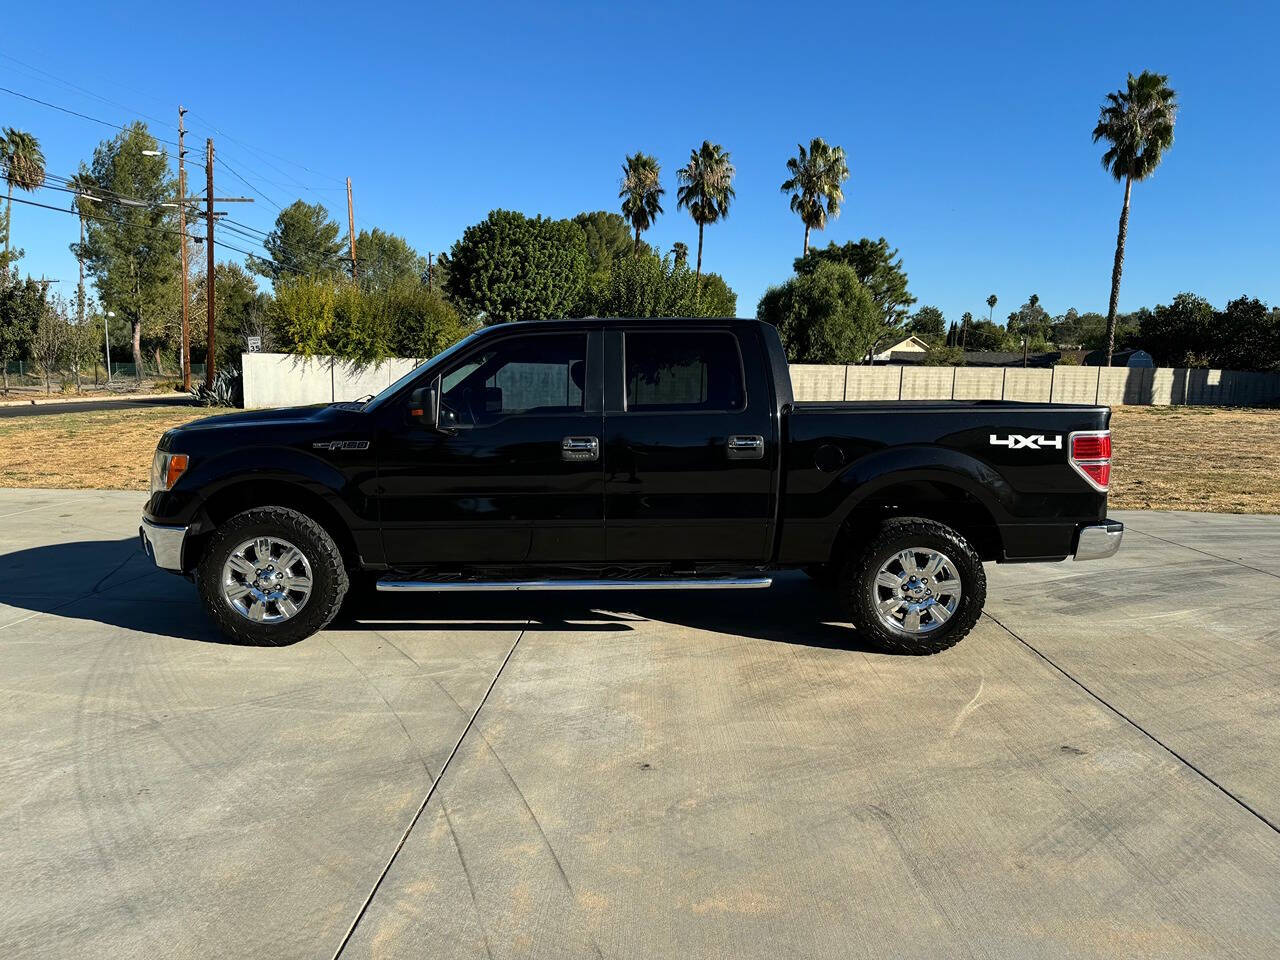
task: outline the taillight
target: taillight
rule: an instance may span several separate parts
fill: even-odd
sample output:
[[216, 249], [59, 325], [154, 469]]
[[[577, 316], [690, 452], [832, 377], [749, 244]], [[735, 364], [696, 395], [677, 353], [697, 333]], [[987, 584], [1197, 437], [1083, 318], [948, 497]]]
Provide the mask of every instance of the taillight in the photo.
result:
[[1101, 492], [1108, 490], [1111, 468], [1111, 439], [1109, 431], [1071, 433], [1069, 440], [1069, 461], [1072, 467], [1088, 481], [1090, 485]]

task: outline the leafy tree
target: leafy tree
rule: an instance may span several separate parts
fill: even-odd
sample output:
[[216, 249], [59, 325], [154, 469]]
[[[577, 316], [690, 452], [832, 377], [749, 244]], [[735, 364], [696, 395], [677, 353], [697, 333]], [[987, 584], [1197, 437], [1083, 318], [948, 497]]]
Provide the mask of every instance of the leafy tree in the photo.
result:
[[697, 276], [688, 269], [687, 262], [676, 262], [670, 257], [660, 258], [651, 253], [617, 260], [611, 274], [608, 294], [600, 306], [599, 316], [648, 317], [690, 317], [733, 316], [736, 312], [736, 295], [719, 275], [709, 274], [702, 278], [702, 287], [699, 291]]
[[7, 127], [0, 136], [0, 162], [4, 167], [4, 176], [7, 187], [7, 200], [4, 221], [5, 244], [3, 258], [0, 262], [0, 269], [7, 270], [12, 260], [22, 257], [20, 250], [15, 258], [11, 252], [10, 240], [13, 190], [15, 186], [26, 192], [33, 192], [45, 183], [45, 161], [38, 139], [30, 133]]
[[1188, 292], [1177, 294], [1171, 305], [1159, 305], [1148, 315], [1144, 317], [1140, 327], [1141, 340], [1159, 366], [1209, 366], [1216, 319], [1213, 307], [1207, 300]]
[[101, 327], [90, 318], [76, 320], [68, 324], [64, 354], [66, 362], [73, 374], [77, 393], [81, 390], [83, 369], [92, 364], [96, 364], [101, 340]]
[[857, 363], [865, 361], [886, 342], [901, 332], [899, 320], [887, 318], [851, 265], [835, 262], [821, 262], [811, 270], [767, 290], [759, 304], [757, 314], [760, 319], [777, 326], [790, 362], [825, 363]]
[[[627, 223], [619, 214], [603, 211], [579, 213], [572, 220], [582, 231], [586, 245], [588, 274], [577, 310], [582, 315], [596, 314], [600, 304], [606, 296], [611, 272], [614, 264], [619, 258], [639, 249], [634, 243]], [[648, 245], [641, 243], [644, 251], [648, 253]]]
[[61, 367], [66, 351], [69, 324], [67, 304], [64, 298], [55, 295], [44, 299], [43, 308], [39, 313], [31, 346], [32, 357], [41, 372], [48, 395], [51, 391], [51, 381], [53, 376]]
[[1038, 294], [1032, 294], [1027, 302], [1008, 316], [1007, 329], [1011, 337], [1021, 341], [1024, 354], [1024, 367], [1027, 362], [1027, 356], [1033, 343], [1040, 349], [1041, 345], [1046, 345], [1051, 331], [1051, 317], [1040, 304]]
[[634, 255], [640, 256], [640, 234], [652, 226], [658, 215], [662, 213], [661, 197], [665, 192], [660, 183], [661, 169], [657, 160], [652, 156], [638, 152], [627, 157], [623, 167], [619, 196], [622, 201], [622, 214], [634, 229]]
[[906, 325], [906, 332], [932, 343], [943, 339], [946, 330], [945, 319], [941, 310], [934, 306], [923, 306], [911, 316]]
[[392, 335], [397, 356], [426, 359], [436, 355], [468, 334], [470, 329], [439, 290], [420, 284], [403, 283], [388, 291], [388, 310], [392, 320]]
[[921, 361], [924, 366], [960, 366], [965, 364], [964, 352], [959, 347], [950, 345], [935, 345], [928, 349]]
[[372, 231], [362, 230], [357, 236], [356, 243], [359, 284], [364, 291], [377, 290], [385, 291], [405, 282], [425, 282], [428, 265], [426, 258], [422, 256], [402, 237], [375, 227]]
[[[239, 368], [242, 354], [247, 348], [247, 338], [252, 335], [261, 338], [264, 351], [274, 350], [275, 330], [270, 321], [272, 309], [269, 296], [259, 291], [253, 276], [237, 262], [216, 263], [214, 273], [215, 299], [215, 325], [216, 369]], [[194, 295], [190, 310], [191, 316], [202, 320], [207, 317], [207, 281], [203, 272], [193, 280], [192, 288]], [[199, 351], [207, 357], [208, 343], [207, 322], [191, 323], [190, 341], [193, 357]]]
[[1280, 368], [1280, 313], [1268, 309], [1266, 304], [1256, 298], [1242, 296], [1228, 303], [1223, 311], [1217, 315], [1215, 326], [1217, 348], [1214, 352], [1219, 363], [1226, 368], [1234, 369], [1267, 371]]
[[882, 237], [875, 241], [865, 237], [856, 242], [848, 242], [842, 245], [830, 244], [825, 249], [813, 248], [809, 253], [795, 261], [794, 268], [797, 274], [811, 273], [823, 262], [843, 263], [853, 267], [860, 281], [870, 292], [880, 311], [885, 326], [896, 329], [901, 326], [916, 298], [909, 294], [907, 277], [896, 249], [890, 249], [887, 240]]
[[546, 319], [564, 315], [577, 305], [587, 278], [587, 249], [582, 230], [572, 221], [529, 218], [515, 211], [495, 210], [482, 222], [467, 228], [462, 238], [453, 245], [448, 260], [448, 294], [465, 311], [483, 318], [487, 323]]
[[967, 341], [968, 331], [973, 322], [973, 315], [969, 312], [965, 312], [962, 316], [958, 337], [954, 345], [958, 345], [962, 351], [967, 349]]
[[700, 284], [704, 227], [727, 217], [731, 203], [736, 196], [732, 183], [735, 172], [729, 152], [705, 139], [700, 149], [691, 151], [690, 162], [676, 173], [681, 186], [677, 190], [677, 208], [687, 208], [698, 227], [698, 246], [695, 278]]
[[86, 218], [86, 241], [76, 247], [94, 281], [101, 304], [128, 319], [131, 329], [132, 353], [139, 381], [142, 375], [142, 341], [145, 325], [151, 337], [163, 335], [166, 322], [172, 323], [176, 306], [180, 304], [179, 261], [179, 236], [171, 205], [177, 186], [168, 173], [167, 159], [143, 122], [137, 122], [96, 148], [91, 167], [80, 166], [81, 181], [96, 190], [96, 203], [85, 197], [76, 197], [77, 208]]
[[1011, 342], [1008, 332], [1004, 327], [989, 320], [983, 320], [979, 319], [971, 323], [968, 334], [967, 350], [980, 352], [1003, 351], [1011, 349], [1015, 345]]
[[250, 257], [249, 266], [252, 271], [268, 278], [275, 286], [284, 278], [296, 276], [329, 277], [340, 275], [349, 269], [349, 264], [344, 256], [345, 244], [340, 237], [340, 228], [322, 204], [309, 204], [300, 199], [278, 213], [273, 229], [263, 243], [268, 258]]
[[782, 192], [790, 194], [790, 209], [799, 215], [805, 227], [803, 253], [809, 253], [809, 238], [811, 229], [824, 230], [829, 217], [837, 217], [844, 199], [842, 184], [850, 176], [844, 149], [838, 146], [830, 146], [821, 138], [812, 138], [808, 152], [802, 144], [797, 145], [798, 155], [787, 160], [787, 168], [790, 176], [781, 186]]
[[275, 299], [281, 332], [294, 351], [305, 356], [329, 356], [359, 365], [375, 363], [385, 359], [392, 354], [392, 320], [386, 294], [361, 292], [359, 286], [338, 278], [301, 276], [291, 280], [281, 278]]
[[37, 323], [45, 309], [47, 287], [30, 278], [20, 280], [16, 269], [0, 272], [0, 376], [3, 380], [3, 389], [6, 395], [10, 389], [7, 376], [9, 364], [27, 356]]
[[1124, 183], [1123, 205], [1120, 215], [1107, 318], [1106, 362], [1109, 366], [1115, 347], [1116, 317], [1127, 233], [1132, 183], [1146, 179], [1152, 174], [1173, 142], [1177, 107], [1175, 91], [1169, 86], [1167, 76], [1144, 70], [1137, 78], [1129, 73], [1126, 88], [1108, 95], [1093, 133], [1093, 142], [1103, 140], [1109, 145], [1101, 159], [1102, 165], [1117, 181]]

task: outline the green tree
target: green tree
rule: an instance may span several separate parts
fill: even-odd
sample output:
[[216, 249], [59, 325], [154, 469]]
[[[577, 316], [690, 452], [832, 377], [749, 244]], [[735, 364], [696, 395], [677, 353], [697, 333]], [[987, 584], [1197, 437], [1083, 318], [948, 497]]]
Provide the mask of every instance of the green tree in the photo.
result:
[[925, 305], [921, 307], [911, 316], [906, 325], [906, 332], [932, 343], [942, 340], [946, 332], [945, 318], [941, 310], [934, 306]]
[[1243, 296], [1228, 303], [1223, 311], [1215, 317], [1216, 358], [1222, 366], [1232, 369], [1268, 371], [1280, 368], [1280, 313], [1268, 309], [1266, 304], [1258, 299]]
[[8, 366], [28, 355], [36, 327], [45, 308], [47, 288], [29, 277], [24, 280], [19, 278], [18, 271], [14, 270], [0, 272], [0, 376], [5, 394], [9, 393]]
[[169, 176], [167, 158], [140, 120], [97, 147], [90, 167], [80, 166], [81, 183], [95, 189], [96, 203], [83, 196], [76, 197], [77, 208], [85, 218], [86, 241], [76, 249], [94, 280], [102, 306], [120, 314], [130, 322], [133, 360], [139, 381], [142, 376], [142, 341], [144, 334], [157, 340], [172, 323], [180, 302], [178, 233], [172, 202], [177, 193], [174, 179]]
[[425, 282], [428, 265], [427, 260], [414, 249], [405, 238], [376, 227], [372, 231], [362, 230], [357, 236], [356, 243], [359, 283], [362, 290], [369, 291], [373, 290], [386, 291], [407, 282]]
[[660, 258], [650, 252], [637, 257], [626, 257], [617, 261], [611, 274], [608, 294], [601, 304], [599, 316], [630, 317], [691, 317], [733, 316], [736, 312], [737, 297], [720, 276], [710, 273], [703, 277], [700, 292], [697, 278], [685, 262], [675, 261], [670, 257]]
[[[215, 264], [214, 274], [215, 298], [215, 365], [218, 370], [240, 367], [242, 353], [247, 349], [247, 337], [260, 337], [263, 351], [272, 352], [275, 348], [276, 333], [271, 321], [272, 309], [270, 296], [259, 291], [254, 277], [240, 264], [228, 261]], [[207, 317], [207, 281], [203, 272], [192, 281], [193, 298], [189, 315], [202, 319]], [[202, 353], [207, 358], [208, 341], [207, 322], [191, 323], [190, 341], [193, 357]]]
[[622, 169], [623, 173], [620, 186], [619, 197], [622, 201], [621, 212], [634, 230], [634, 255], [640, 256], [640, 234], [651, 228], [658, 215], [662, 213], [661, 198], [665, 191], [661, 185], [661, 167], [653, 156], [638, 152], [627, 157]]
[[979, 320], [972, 321], [969, 328], [966, 349], [971, 351], [982, 352], [1005, 351], [1010, 350], [1015, 346], [1004, 327], [990, 320]]
[[1010, 337], [1020, 341], [1023, 347], [1024, 359], [1024, 366], [1027, 365], [1030, 348], [1034, 343], [1038, 350], [1047, 345], [1048, 339], [1051, 334], [1051, 318], [1041, 305], [1037, 294], [1032, 294], [1027, 302], [1016, 311], [1008, 315], [1007, 329]]
[[909, 309], [917, 300], [908, 292], [908, 279], [897, 250], [890, 248], [886, 239], [882, 237], [875, 241], [865, 237], [856, 242], [848, 242], [842, 245], [830, 244], [825, 249], [813, 248], [804, 256], [795, 261], [794, 268], [797, 274], [811, 273], [821, 264], [827, 262], [846, 264], [854, 268], [859, 280], [870, 292], [881, 313], [883, 321], [887, 327], [897, 329], [906, 319]]
[[392, 335], [397, 356], [424, 359], [434, 356], [467, 335], [470, 330], [439, 290], [420, 284], [402, 283], [388, 292], [390, 314], [392, 318]]
[[21, 257], [21, 250], [15, 258], [11, 252], [12, 197], [14, 186], [26, 192], [32, 192], [41, 187], [45, 180], [45, 160], [38, 139], [30, 133], [7, 127], [0, 136], [0, 161], [3, 165], [7, 191], [7, 199], [4, 223], [5, 242], [3, 258], [0, 262], [0, 269], [7, 270], [12, 260]]
[[1117, 181], [1124, 183], [1123, 205], [1120, 215], [1107, 318], [1106, 362], [1109, 366], [1115, 347], [1116, 318], [1128, 225], [1132, 184], [1145, 179], [1154, 172], [1173, 142], [1177, 107], [1175, 91], [1169, 86], [1167, 76], [1144, 70], [1137, 78], [1129, 73], [1126, 88], [1108, 95], [1093, 133], [1093, 142], [1104, 141], [1109, 145], [1101, 159], [1102, 165]]
[[55, 295], [44, 299], [43, 308], [39, 314], [32, 339], [31, 350], [32, 357], [40, 371], [46, 388], [46, 394], [50, 394], [52, 377], [61, 369], [66, 356], [69, 322], [69, 316], [65, 298]]
[[705, 139], [700, 149], [691, 151], [690, 162], [676, 173], [681, 186], [677, 190], [677, 208], [687, 208], [698, 229], [698, 244], [695, 279], [700, 285], [704, 227], [727, 217], [731, 203], [736, 196], [732, 184], [735, 171], [729, 152]]
[[[610, 275], [614, 264], [619, 258], [630, 254], [636, 249], [627, 223], [620, 214], [603, 211], [592, 211], [579, 214], [572, 219], [582, 232], [586, 246], [587, 260], [587, 277], [576, 311], [582, 315], [598, 314], [600, 304], [607, 295]], [[641, 243], [646, 253], [649, 245]]]
[[965, 362], [963, 351], [958, 346], [942, 345], [934, 345], [927, 350], [920, 363], [925, 366], [962, 366]]
[[349, 263], [344, 255], [346, 245], [340, 237], [340, 228], [322, 204], [309, 204], [300, 199], [278, 213], [273, 229], [263, 243], [267, 258], [249, 257], [249, 269], [268, 278], [275, 286], [283, 278], [298, 276], [333, 277], [349, 271]]
[[757, 317], [778, 327], [789, 361], [811, 363], [859, 363], [865, 361], [888, 340], [901, 333], [900, 321], [888, 320], [851, 265], [824, 261], [808, 271], [766, 291], [758, 306]]
[[1140, 324], [1140, 339], [1159, 366], [1210, 366], [1216, 320], [1213, 306], [1203, 298], [1188, 292], [1178, 293], [1170, 305], [1158, 305]]
[[844, 199], [842, 184], [850, 176], [844, 149], [838, 146], [829, 146], [822, 137], [812, 139], [808, 150], [801, 144], [797, 145], [797, 156], [789, 158], [786, 165], [790, 176], [781, 186], [781, 191], [790, 194], [790, 209], [799, 215], [804, 225], [803, 253], [808, 254], [811, 229], [824, 230], [829, 218], [837, 217]]
[[587, 278], [587, 249], [582, 230], [572, 221], [529, 218], [515, 211], [495, 210], [482, 222], [467, 228], [462, 238], [453, 245], [448, 258], [448, 294], [466, 313], [483, 318], [487, 323], [547, 319], [565, 315], [578, 303]]

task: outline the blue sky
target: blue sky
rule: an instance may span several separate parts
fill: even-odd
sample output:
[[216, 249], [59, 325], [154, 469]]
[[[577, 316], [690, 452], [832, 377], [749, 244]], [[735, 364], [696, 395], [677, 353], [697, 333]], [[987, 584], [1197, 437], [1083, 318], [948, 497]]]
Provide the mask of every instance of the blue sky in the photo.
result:
[[[739, 294], [739, 314], [751, 315], [764, 288], [787, 278], [802, 244], [802, 227], [778, 189], [797, 142], [819, 135], [846, 148], [852, 172], [843, 213], [814, 243], [883, 235], [901, 250], [914, 294], [956, 320], [965, 309], [984, 315], [987, 294], [999, 295], [998, 318], [1037, 292], [1048, 311], [1105, 310], [1122, 189], [1102, 171], [1090, 133], [1104, 94], [1144, 67], [1169, 74], [1182, 104], [1173, 150], [1153, 179], [1135, 187], [1121, 310], [1167, 301], [1191, 289], [1219, 304], [1244, 292], [1280, 304], [1280, 74], [1273, 59], [1280, 9], [1262, 4], [828, 4], [808, 8], [791, 4], [332, 4], [186, 4], [158, 15], [150, 4], [57, 4], [45, 15], [9, 19], [0, 46], [0, 85], [111, 121], [126, 122], [142, 112], [165, 121], [155, 132], [173, 138], [177, 103], [185, 103], [196, 159], [212, 134], [220, 157], [279, 204], [303, 197], [345, 215], [344, 176], [353, 178], [358, 223], [403, 233], [421, 252], [445, 250], [466, 228], [496, 206], [561, 217], [616, 205], [623, 155], [641, 148], [662, 162], [667, 211], [647, 238], [667, 249], [677, 240], [696, 246], [696, 227], [675, 205], [675, 171], [705, 137], [725, 145], [737, 166], [737, 200], [727, 221], [707, 229], [704, 267], [722, 273]], [[0, 93], [0, 123], [32, 131], [42, 140], [51, 173], [69, 176], [110, 129]], [[27, 249], [24, 270], [59, 278], [67, 295], [74, 287], [74, 217], [15, 204], [14, 241]], [[261, 199], [236, 217], [268, 230], [277, 210]], [[223, 174], [217, 192], [245, 194], [244, 184]], [[43, 191], [36, 199], [65, 207], [68, 195]]]

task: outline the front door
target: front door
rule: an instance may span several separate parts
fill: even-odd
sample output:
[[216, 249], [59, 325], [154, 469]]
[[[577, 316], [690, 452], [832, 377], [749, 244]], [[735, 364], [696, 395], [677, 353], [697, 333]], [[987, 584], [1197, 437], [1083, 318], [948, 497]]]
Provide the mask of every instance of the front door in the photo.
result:
[[600, 332], [538, 333], [525, 331], [495, 340], [487, 339], [441, 372], [440, 431], [433, 430], [410, 415], [408, 400], [386, 410], [378, 443], [381, 524], [388, 563], [396, 565], [599, 562], [604, 555], [602, 463], [599, 450], [602, 433], [602, 389], [600, 385]]
[[731, 328], [667, 329], [648, 326], [607, 330], [606, 355], [610, 370], [605, 429], [605, 481], [608, 561], [619, 563], [725, 561], [760, 562], [767, 558], [778, 454], [762, 353], [757, 342], [741, 343]]

